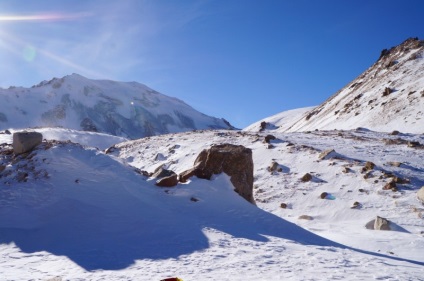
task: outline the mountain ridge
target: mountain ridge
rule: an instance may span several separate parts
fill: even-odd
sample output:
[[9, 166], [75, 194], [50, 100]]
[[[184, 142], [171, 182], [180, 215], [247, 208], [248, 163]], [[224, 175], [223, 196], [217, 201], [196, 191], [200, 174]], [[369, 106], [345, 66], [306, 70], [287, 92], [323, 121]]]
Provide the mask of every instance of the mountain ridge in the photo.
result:
[[[280, 124], [276, 130], [283, 132], [309, 131], [316, 130], [331, 130], [336, 129], [349, 130], [362, 127], [377, 131], [385, 131], [390, 132], [396, 130], [411, 133], [424, 133], [424, 127], [424, 109], [424, 61], [423, 57], [424, 49], [424, 41], [417, 38], [409, 38], [399, 45], [382, 51], [377, 61], [360, 75], [321, 104], [305, 113], [297, 120], [288, 124]], [[246, 129], [257, 128], [261, 121], [271, 120], [266, 118], [247, 127]]]
[[0, 129], [38, 127], [64, 127], [70, 129], [101, 132], [133, 139], [160, 134], [181, 132], [199, 129], [234, 129], [226, 120], [208, 116], [199, 112], [181, 100], [164, 95], [138, 82], [120, 82], [109, 80], [92, 80], [77, 74], [73, 74], [60, 78], [54, 78], [48, 81], [43, 81], [29, 88], [19, 87], [11, 87], [7, 89], [0, 89], [0, 95], [3, 101], [0, 107]]

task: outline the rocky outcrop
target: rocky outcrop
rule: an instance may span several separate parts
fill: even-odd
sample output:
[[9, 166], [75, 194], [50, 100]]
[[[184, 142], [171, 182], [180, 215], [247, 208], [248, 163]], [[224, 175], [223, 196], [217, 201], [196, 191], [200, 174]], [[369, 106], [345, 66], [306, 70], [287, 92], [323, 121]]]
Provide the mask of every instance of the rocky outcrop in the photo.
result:
[[193, 168], [181, 173], [179, 177], [180, 182], [185, 182], [192, 176], [209, 180], [215, 174], [225, 173], [232, 179], [230, 179], [237, 193], [248, 201], [254, 204], [253, 191], [253, 161], [251, 149], [245, 147], [240, 145], [225, 144], [215, 145], [208, 149], [201, 152], [196, 159]]
[[43, 137], [41, 133], [35, 132], [18, 132], [13, 134], [13, 150], [15, 154], [20, 154], [31, 151], [33, 149], [38, 145], [41, 144]]

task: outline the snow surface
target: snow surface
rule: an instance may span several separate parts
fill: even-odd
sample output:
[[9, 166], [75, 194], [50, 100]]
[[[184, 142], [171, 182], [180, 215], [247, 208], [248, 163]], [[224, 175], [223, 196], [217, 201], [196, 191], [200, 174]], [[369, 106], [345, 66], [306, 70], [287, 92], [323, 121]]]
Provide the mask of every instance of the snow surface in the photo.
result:
[[[309, 133], [278, 133], [271, 149], [261, 141], [268, 132], [258, 134], [229, 131], [200, 131], [151, 137], [117, 144], [112, 156], [97, 149], [64, 142], [46, 142], [27, 157], [0, 154], [0, 165], [6, 165], [0, 179], [0, 280], [46, 280], [56, 277], [66, 280], [155, 280], [175, 276], [190, 280], [424, 280], [424, 207], [416, 198], [417, 189], [424, 184], [424, 150], [400, 145], [385, 145], [384, 139], [402, 139], [424, 142], [424, 136], [408, 134], [397, 136], [363, 130], [351, 131], [324, 131]], [[216, 176], [210, 181], [193, 178], [188, 183], [172, 188], [159, 188], [149, 179], [136, 172], [135, 168], [152, 171], [161, 164], [177, 172], [190, 168], [199, 152], [215, 143], [241, 144], [252, 149], [255, 167], [254, 195], [258, 206], [252, 205], [236, 194], [226, 174]], [[370, 231], [363, 226], [377, 215], [389, 218], [399, 231]], [[410, 184], [398, 185], [399, 192], [383, 191], [382, 187], [389, 179], [378, 178], [385, 171], [410, 180]], [[365, 161], [373, 161], [377, 166], [367, 180], [361, 171]], [[319, 160], [320, 151], [334, 148], [340, 158]], [[267, 168], [273, 160], [280, 164], [281, 172], [269, 172]], [[300, 178], [307, 171], [313, 175], [312, 182], [301, 182]], [[69, 130], [54, 129], [51, 134], [67, 137]], [[334, 200], [318, 198], [323, 191], [333, 194]], [[98, 134], [95, 140], [111, 143], [110, 137]], [[10, 135], [0, 134], [0, 143], [10, 143]], [[18, 172], [28, 172], [27, 181], [19, 181]], [[360, 209], [350, 209], [355, 200], [361, 203]], [[403, 162], [399, 168], [387, 164], [392, 161]], [[297, 219], [301, 215], [313, 216], [311, 221]], [[349, 173], [341, 172], [345, 165], [351, 169]], [[281, 209], [280, 203], [287, 203], [288, 209]], [[2, 145], [3, 152], [11, 147]], [[155, 157], [160, 152], [164, 157]]]

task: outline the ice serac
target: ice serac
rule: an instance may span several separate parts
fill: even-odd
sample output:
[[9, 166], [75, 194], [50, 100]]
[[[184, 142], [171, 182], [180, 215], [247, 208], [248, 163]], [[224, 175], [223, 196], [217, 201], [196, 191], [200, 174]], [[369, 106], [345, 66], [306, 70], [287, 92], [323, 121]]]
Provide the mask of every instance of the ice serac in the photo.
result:
[[424, 41], [417, 38], [409, 38], [398, 46], [382, 50], [379, 57], [375, 63], [359, 76], [319, 106], [306, 110], [302, 109], [291, 112], [287, 111], [265, 119], [248, 127], [244, 130], [255, 130], [261, 121], [265, 121], [277, 126], [276, 130], [282, 132], [291, 132], [340, 129], [347, 130], [363, 127], [371, 130], [389, 132], [396, 130], [407, 133], [424, 133], [424, 110], [424, 50]]
[[10, 128], [45, 127], [43, 126], [57, 127], [106, 133], [133, 139], [160, 134], [181, 132], [199, 129], [229, 129], [233, 128], [226, 120], [208, 116], [197, 111], [182, 101], [162, 94], [142, 84], [135, 82], [120, 82], [105, 80], [91, 80], [77, 74], [73, 74], [62, 78], [55, 78], [49, 81], [44, 81], [30, 88], [14, 87], [7, 89], [0, 89], [0, 130]]

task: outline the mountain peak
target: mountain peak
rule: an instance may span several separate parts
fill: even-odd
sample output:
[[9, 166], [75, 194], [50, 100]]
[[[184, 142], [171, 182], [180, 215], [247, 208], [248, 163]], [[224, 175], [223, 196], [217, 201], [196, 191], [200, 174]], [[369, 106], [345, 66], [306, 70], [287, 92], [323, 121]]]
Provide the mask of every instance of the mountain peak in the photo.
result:
[[153, 135], [180, 132], [201, 129], [229, 129], [233, 127], [223, 120], [200, 113], [182, 101], [162, 94], [142, 84], [134, 82], [120, 82], [108, 80], [94, 80], [86, 78], [78, 74], [73, 74], [60, 78], [54, 78], [48, 81], [44, 81], [29, 88], [22, 88], [0, 89], [0, 96], [4, 102], [0, 106], [0, 129], [38, 127], [64, 127], [72, 129], [101, 132], [133, 139]]

